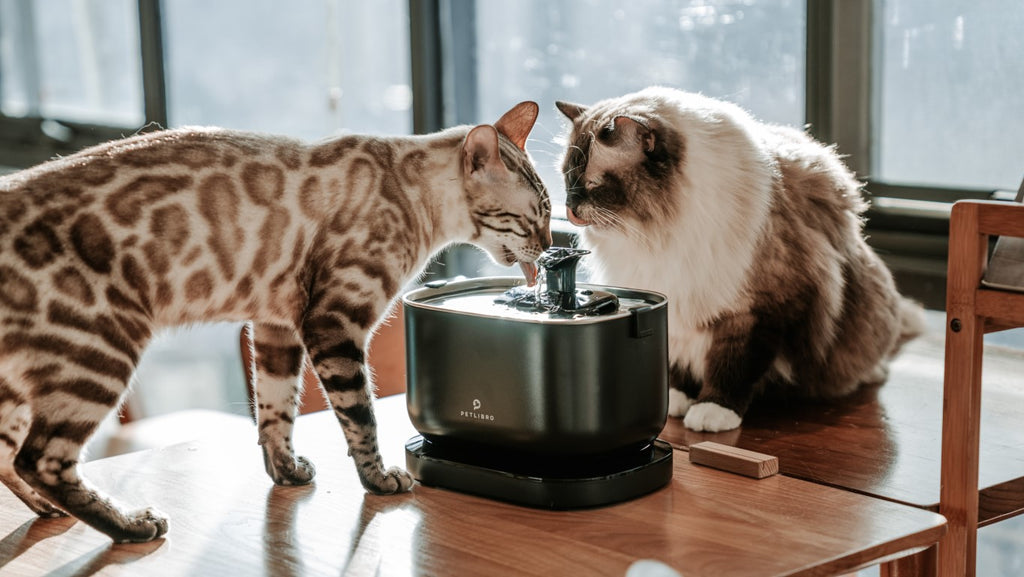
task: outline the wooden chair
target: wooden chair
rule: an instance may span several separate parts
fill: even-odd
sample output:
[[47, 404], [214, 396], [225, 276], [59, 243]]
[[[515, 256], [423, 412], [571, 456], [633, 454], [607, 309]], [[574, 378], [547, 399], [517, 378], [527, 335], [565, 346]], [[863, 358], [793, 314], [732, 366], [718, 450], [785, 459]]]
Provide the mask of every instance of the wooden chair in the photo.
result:
[[[979, 520], [979, 468], [981, 413], [983, 338], [986, 333], [1024, 326], [1024, 293], [990, 288], [981, 283], [987, 267], [990, 236], [1024, 237], [1024, 205], [1004, 202], [966, 200], [955, 203], [951, 215], [947, 288], [947, 312], [942, 439], [940, 511], [948, 520], [948, 532], [939, 545], [939, 573], [944, 576], [975, 575], [976, 541]], [[1005, 504], [1001, 519], [1024, 511], [1024, 499]]]

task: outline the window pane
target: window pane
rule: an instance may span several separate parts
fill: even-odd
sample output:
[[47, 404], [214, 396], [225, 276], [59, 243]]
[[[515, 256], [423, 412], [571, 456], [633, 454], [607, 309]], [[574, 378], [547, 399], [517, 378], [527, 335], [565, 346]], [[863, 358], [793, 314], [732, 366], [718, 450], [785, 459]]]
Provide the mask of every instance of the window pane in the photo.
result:
[[9, 116], [38, 116], [90, 123], [138, 127], [144, 119], [142, 97], [137, 3], [133, 0], [0, 0], [0, 111]]
[[287, 2], [268, 0], [238, 0], [211, 2], [204, 0], [175, 0], [164, 5], [170, 124], [207, 124], [285, 134], [313, 140], [338, 132], [409, 133], [412, 127], [407, 4], [405, 0], [362, 2], [355, 0], [306, 0]]
[[628, 3], [615, 0], [532, 0], [512, 2], [477, 2], [477, 79], [480, 121], [494, 122], [504, 110], [522, 99], [538, 100], [542, 111], [529, 145], [552, 195], [554, 207], [560, 207], [565, 194], [557, 165], [562, 147], [552, 141], [563, 130], [562, 116], [554, 109], [554, 100], [565, 100], [588, 104], [600, 99], [622, 95], [657, 83], [727, 99], [746, 107], [763, 120], [801, 126], [804, 122], [805, 1], [801, 0], [637, 0]]
[[1024, 4], [1019, 0], [968, 1], [884, 0], [879, 18], [882, 25], [878, 176], [889, 181], [950, 186], [1016, 189], [1024, 172], [1024, 23]]

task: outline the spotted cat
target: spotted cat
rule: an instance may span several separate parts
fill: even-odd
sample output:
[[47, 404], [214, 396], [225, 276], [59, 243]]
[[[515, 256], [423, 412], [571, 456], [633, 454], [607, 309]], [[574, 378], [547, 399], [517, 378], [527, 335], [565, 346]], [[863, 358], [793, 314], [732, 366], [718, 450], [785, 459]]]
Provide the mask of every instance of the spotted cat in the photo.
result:
[[119, 542], [145, 542], [165, 534], [168, 520], [154, 509], [124, 512], [82, 479], [78, 466], [81, 448], [103, 418], [119, 404], [144, 347], [156, 329], [180, 324], [223, 320], [252, 322], [258, 378], [255, 388], [257, 422], [267, 473], [277, 484], [308, 484], [314, 476], [313, 464], [295, 454], [291, 441], [303, 365], [311, 363], [340, 423], [361, 482], [368, 491], [384, 494], [410, 490], [413, 480], [403, 469], [382, 466], [364, 354], [367, 338], [401, 287], [418, 275], [433, 254], [450, 243], [464, 240], [482, 247], [499, 264], [521, 263], [530, 277], [536, 257], [551, 244], [549, 199], [524, 149], [539, 108], [527, 101], [511, 109], [495, 125], [464, 126], [425, 136], [399, 137], [345, 136], [312, 145], [281, 137], [219, 129], [187, 128], [155, 132], [105, 144], [0, 179], [0, 480], [40, 516], [73, 515]]

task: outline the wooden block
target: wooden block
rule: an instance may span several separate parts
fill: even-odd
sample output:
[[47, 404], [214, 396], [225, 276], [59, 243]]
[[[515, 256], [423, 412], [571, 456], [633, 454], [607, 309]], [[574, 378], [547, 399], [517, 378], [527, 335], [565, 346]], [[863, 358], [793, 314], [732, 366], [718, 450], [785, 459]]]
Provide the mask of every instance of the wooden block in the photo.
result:
[[754, 478], [760, 479], [777, 474], [779, 470], [779, 463], [777, 457], [714, 442], [706, 441], [689, 446], [690, 461], [694, 463]]

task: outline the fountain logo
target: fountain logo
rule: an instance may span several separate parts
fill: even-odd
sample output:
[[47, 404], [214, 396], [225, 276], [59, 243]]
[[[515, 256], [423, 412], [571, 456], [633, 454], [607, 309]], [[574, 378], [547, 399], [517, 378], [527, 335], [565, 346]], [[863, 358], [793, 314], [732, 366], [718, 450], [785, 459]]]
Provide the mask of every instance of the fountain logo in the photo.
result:
[[494, 421], [496, 417], [492, 414], [490, 414], [479, 412], [482, 407], [482, 402], [478, 399], [472, 399], [472, 410], [464, 410], [460, 411], [460, 416], [464, 418], [487, 421]]

